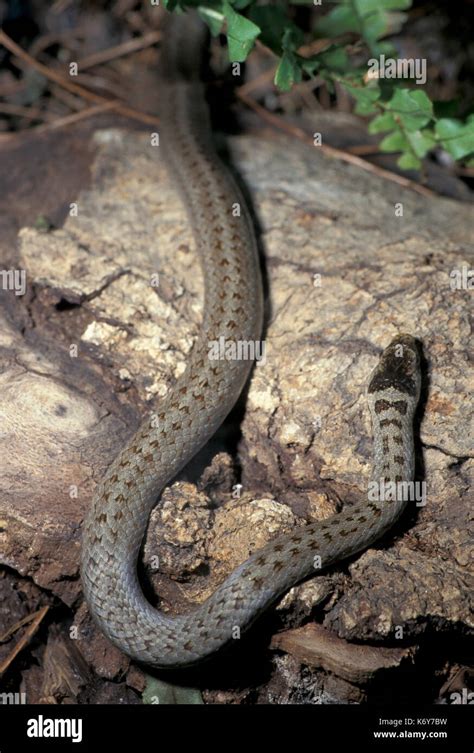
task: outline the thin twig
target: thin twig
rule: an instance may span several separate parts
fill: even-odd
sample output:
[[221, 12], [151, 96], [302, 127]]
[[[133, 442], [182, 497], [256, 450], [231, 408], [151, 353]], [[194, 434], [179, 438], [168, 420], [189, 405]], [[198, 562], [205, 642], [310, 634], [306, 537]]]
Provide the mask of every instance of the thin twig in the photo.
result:
[[92, 54], [78, 61], [78, 67], [79, 71], [83, 71], [87, 69], [135, 52], [147, 47], [152, 46], [161, 40], [162, 33], [159, 31], [153, 31], [141, 37], [131, 39], [126, 42]]
[[243, 84], [239, 88], [239, 92], [242, 94], [247, 95], [262, 85], [266, 85], [273, 82], [275, 71], [274, 66], [264, 71], [249, 81]]
[[376, 154], [380, 154], [380, 150], [377, 144], [360, 144], [346, 147], [347, 151], [356, 156]]
[[31, 613], [33, 614], [28, 614], [10, 626], [4, 633], [0, 634], [0, 644], [4, 644], [22, 627], [30, 623], [35, 617], [36, 613]]
[[[71, 112], [79, 112], [84, 106], [84, 99], [72, 93], [61, 86], [53, 82], [51, 82], [49, 90], [52, 96], [53, 104], [55, 105], [59, 103], [66, 106]], [[60, 114], [62, 117], [62, 111]]]
[[115, 109], [115, 102], [111, 101], [100, 105], [95, 105], [87, 107], [80, 111], [66, 116], [57, 118], [53, 121], [35, 126], [24, 131], [5, 133], [0, 134], [0, 143], [20, 138], [25, 133], [38, 135], [43, 133], [72, 125], [78, 122]]
[[[84, 98], [97, 104], [107, 104], [111, 101], [99, 95], [98, 95], [79, 85], [64, 78], [61, 74], [54, 70], [47, 67], [32, 57], [11, 39], [4, 31], [0, 29], [0, 43], [15, 55], [26, 62], [41, 73], [49, 80], [53, 81], [68, 90]], [[119, 100], [115, 100], [115, 105], [113, 109], [125, 116], [150, 125], [156, 125], [160, 122], [158, 118], [136, 110], [129, 107]]]
[[32, 615], [29, 615], [27, 619], [24, 619], [14, 627], [18, 628], [19, 624], [25, 624], [26, 621], [32, 621], [25, 633], [0, 665], [0, 677], [5, 672], [16, 657], [31, 640], [37, 631], [44, 617], [49, 610], [49, 606], [45, 606]]
[[[326, 154], [361, 168], [371, 173], [401, 185], [425, 196], [433, 197], [435, 193], [424, 186], [418, 184], [403, 176], [390, 172], [356, 156], [331, 146], [327, 145], [319, 145], [317, 148], [322, 150]], [[314, 147], [313, 138], [300, 128], [287, 122], [279, 116], [270, 112], [263, 107], [252, 98], [245, 95], [238, 89], [237, 94], [244, 103], [256, 112], [266, 121], [279, 130], [283, 131], [295, 137], [302, 142]]]
[[32, 130], [37, 134], [69, 126], [78, 122], [95, 116], [102, 113], [115, 109], [115, 102], [111, 102], [85, 108], [79, 112], [74, 113], [57, 119], [52, 122], [37, 126], [29, 130], [29, 134]]
[[12, 115], [33, 120], [53, 120], [54, 116], [52, 114], [34, 107], [29, 108], [17, 105], [2, 102], [0, 105], [0, 114]]

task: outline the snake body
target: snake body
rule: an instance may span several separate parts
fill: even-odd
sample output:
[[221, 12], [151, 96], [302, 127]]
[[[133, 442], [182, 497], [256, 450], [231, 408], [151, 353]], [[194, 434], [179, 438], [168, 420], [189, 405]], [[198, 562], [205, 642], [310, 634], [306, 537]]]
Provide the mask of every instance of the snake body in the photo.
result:
[[[84, 525], [81, 565], [84, 592], [90, 611], [106, 636], [130, 657], [156, 667], [186, 666], [206, 658], [235, 638], [282, 593], [315, 571], [315, 557], [320, 556], [322, 568], [366, 548], [386, 531], [401, 514], [407, 499], [399, 498], [386, 502], [365, 500], [324, 521], [310, 524], [288, 535], [279, 536], [234, 570], [207, 600], [187, 614], [171, 616], [154, 609], [145, 598], [137, 576], [137, 561], [151, 511], [164, 487], [215, 432], [236, 401], [249, 375], [251, 362], [244, 360], [209, 360], [209, 343], [224, 338], [227, 343], [258, 340], [262, 325], [262, 289], [254, 234], [241, 192], [216, 155], [211, 140], [207, 108], [198, 75], [203, 36], [201, 25], [191, 13], [171, 24], [167, 31], [162, 66], [160, 138], [166, 161], [188, 211], [205, 280], [204, 312], [200, 336], [195, 344], [186, 369], [154, 414], [147, 416], [132, 439], [118, 455], [99, 484]], [[384, 352], [369, 382], [368, 399], [374, 434], [373, 480], [412, 481], [414, 473], [413, 418], [420, 390], [419, 357], [415, 340], [409, 335], [399, 335]]]

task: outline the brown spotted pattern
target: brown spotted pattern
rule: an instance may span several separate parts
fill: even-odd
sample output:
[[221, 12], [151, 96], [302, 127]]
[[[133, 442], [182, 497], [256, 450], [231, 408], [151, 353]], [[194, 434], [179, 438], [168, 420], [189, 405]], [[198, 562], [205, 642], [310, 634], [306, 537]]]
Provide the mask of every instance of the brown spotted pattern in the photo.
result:
[[[187, 615], [169, 616], [152, 607], [144, 597], [137, 575], [137, 560], [151, 511], [162, 490], [216, 430], [234, 404], [248, 376], [251, 363], [208, 360], [208, 341], [220, 338], [249, 340], [260, 338], [262, 317], [261, 281], [253, 232], [240, 192], [216, 156], [209, 135], [209, 122], [201, 85], [196, 77], [201, 32], [192, 16], [180, 17], [165, 35], [168, 42], [163, 67], [166, 78], [160, 88], [161, 108], [160, 146], [187, 208], [205, 278], [205, 303], [201, 335], [194, 348], [184, 374], [161, 404], [157, 420], [148, 416], [113, 463], [98, 488], [84, 526], [81, 566], [84, 591], [89, 608], [104, 633], [122, 650], [135, 659], [161, 668], [191, 664], [207, 657], [238, 635], [285, 590], [315, 571], [315, 557], [321, 557], [323, 568], [368, 546], [392, 525], [404, 506], [398, 503], [384, 504], [367, 500], [322, 523], [314, 523], [291, 535], [279, 537], [240, 565], [217, 589], [210, 598]], [[369, 385], [369, 404], [374, 430], [374, 478], [413, 478], [412, 419], [419, 387], [418, 357], [413, 337], [401, 336], [385, 351]], [[233, 217], [232, 208], [238, 202], [242, 208], [241, 217]], [[394, 345], [402, 346], [403, 355], [394, 359]]]

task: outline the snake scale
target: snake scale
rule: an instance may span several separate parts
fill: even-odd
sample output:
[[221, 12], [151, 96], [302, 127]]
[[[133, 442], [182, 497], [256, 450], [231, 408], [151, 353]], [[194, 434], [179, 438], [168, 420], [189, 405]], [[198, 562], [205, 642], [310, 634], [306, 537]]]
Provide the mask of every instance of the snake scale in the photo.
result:
[[[313, 572], [318, 554], [324, 567], [364, 549], [389, 529], [405, 507], [405, 498], [386, 502], [365, 500], [322, 522], [312, 523], [287, 535], [277, 537], [235, 569], [207, 600], [185, 615], [169, 616], [152, 607], [145, 597], [137, 577], [137, 561], [151, 511], [165, 485], [175, 476], [216, 431], [236, 401], [248, 377], [252, 363], [245, 360], [210, 360], [209, 343], [222, 337], [231, 342], [259, 340], [262, 324], [262, 287], [253, 228], [238, 187], [215, 153], [199, 69], [204, 40], [202, 23], [191, 13], [172, 21], [166, 31], [161, 63], [161, 110], [160, 141], [169, 171], [178, 187], [188, 213], [204, 275], [205, 293], [202, 327], [185, 370], [154, 413], [144, 419], [135, 435], [118, 455], [99, 484], [84, 525], [81, 565], [84, 592], [91, 613], [106, 636], [130, 657], [156, 667], [188, 666], [208, 657], [233, 639], [236, 627], [243, 631], [281, 594]], [[373, 424], [374, 458], [372, 478], [378, 481], [412, 481], [414, 473], [413, 418], [420, 391], [419, 355], [415, 339], [401, 334], [385, 349], [368, 385], [368, 402]], [[241, 207], [240, 217], [232, 210], [237, 204]]]

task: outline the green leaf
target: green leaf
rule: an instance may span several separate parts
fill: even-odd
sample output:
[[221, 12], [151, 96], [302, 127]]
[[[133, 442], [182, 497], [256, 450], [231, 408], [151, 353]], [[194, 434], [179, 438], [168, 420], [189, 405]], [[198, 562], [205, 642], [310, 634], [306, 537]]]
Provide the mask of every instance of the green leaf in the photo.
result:
[[436, 145], [436, 140], [433, 131], [429, 129], [425, 129], [424, 131], [416, 131], [406, 132], [406, 137], [410, 145], [412, 151], [417, 157], [422, 158]]
[[410, 8], [412, 4], [412, 0], [353, 0], [353, 4], [359, 15], [364, 16], [374, 12], [374, 11], [378, 12], [381, 10], [385, 11], [394, 10], [405, 10]]
[[343, 0], [337, 6], [318, 22], [317, 27], [318, 34], [333, 38], [347, 32], [359, 33], [374, 54], [387, 54], [393, 52], [393, 46], [386, 43], [380, 44], [378, 40], [386, 36], [398, 33], [406, 19], [406, 14], [399, 11], [410, 8], [412, 0]]
[[227, 23], [227, 34], [229, 54], [229, 59], [233, 62], [244, 62], [248, 55], [261, 31], [259, 27], [251, 21], [240, 14], [236, 13], [227, 0], [224, 0], [223, 6], [223, 10]]
[[361, 33], [361, 29], [359, 21], [354, 11], [347, 5], [340, 5], [335, 8], [318, 22], [317, 27], [318, 34], [332, 38], [350, 31]]
[[387, 109], [397, 114], [404, 127], [408, 130], [416, 130], [427, 124], [433, 117], [433, 106], [427, 95], [422, 90], [402, 89], [397, 89], [391, 99], [386, 105]]
[[275, 73], [274, 82], [277, 87], [283, 91], [287, 91], [291, 89], [292, 85], [301, 81], [301, 68], [298, 63], [294, 54], [289, 51], [285, 51], [282, 57]]
[[371, 13], [373, 14], [362, 20], [361, 24], [362, 31], [362, 35], [371, 48], [376, 44], [377, 40], [388, 33], [389, 29], [389, 24], [385, 14], [383, 12]]
[[401, 31], [404, 25], [408, 18], [408, 14], [399, 12], [393, 12], [386, 15], [386, 28], [383, 36], [389, 36], [397, 34]]
[[376, 82], [372, 81], [368, 84], [364, 85], [364, 84], [357, 85], [357, 82], [351, 83], [346, 80], [341, 80], [341, 83], [344, 87], [354, 98], [357, 104], [355, 110], [356, 114], [365, 115], [372, 114], [378, 111], [376, 104], [380, 97], [380, 88]]
[[379, 147], [382, 151], [387, 152], [391, 152], [404, 151], [409, 149], [409, 144], [407, 139], [405, 135], [401, 129], [397, 129], [385, 137], [380, 143]]
[[413, 169], [417, 170], [422, 166], [421, 160], [411, 153], [407, 152], [400, 156], [397, 161], [398, 166], [405, 170], [409, 170]]
[[286, 27], [283, 34], [282, 39], [282, 46], [284, 50], [294, 51], [302, 44], [304, 40], [304, 36], [300, 30], [296, 26], [291, 25]]
[[316, 56], [327, 69], [336, 71], [343, 72], [349, 68], [349, 58], [344, 48], [340, 46], [332, 46], [332, 47]]
[[447, 118], [439, 120], [435, 125], [435, 132], [443, 147], [454, 159], [459, 160], [468, 155], [474, 152], [474, 121], [472, 115], [465, 124], [458, 120]]
[[372, 53], [378, 56], [383, 55], [387, 57], [397, 57], [397, 51], [394, 45], [386, 40], [382, 42], [378, 42], [376, 46], [372, 49]]
[[[399, 11], [410, 8], [413, 0], [352, 0], [352, 4], [361, 22], [364, 37], [373, 47], [377, 47], [376, 42], [383, 37], [399, 33], [408, 15]], [[380, 48], [376, 50], [380, 55]]]
[[201, 18], [205, 21], [209, 28], [212, 36], [214, 37], [218, 36], [221, 32], [225, 18], [223, 13], [216, 10], [212, 8], [202, 6], [198, 8], [198, 13]]
[[391, 130], [397, 127], [397, 124], [393, 116], [390, 112], [386, 111], [374, 118], [370, 123], [368, 129], [369, 133], [374, 134], [382, 132]]
[[313, 56], [309, 58], [300, 59], [300, 64], [302, 71], [306, 72], [309, 76], [314, 76], [321, 66], [321, 64], [318, 56]]

